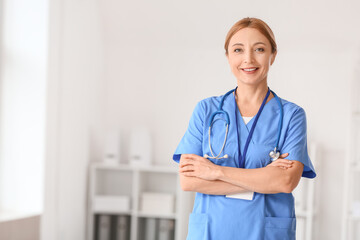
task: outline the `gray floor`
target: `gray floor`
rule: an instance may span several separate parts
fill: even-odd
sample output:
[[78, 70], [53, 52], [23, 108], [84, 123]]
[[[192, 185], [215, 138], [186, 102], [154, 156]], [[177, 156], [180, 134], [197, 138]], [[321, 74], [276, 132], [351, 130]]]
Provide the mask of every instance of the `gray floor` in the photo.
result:
[[39, 234], [40, 224], [40, 216], [33, 216], [35, 217], [30, 217], [22, 219], [9, 221], [0, 223], [0, 239], [3, 240], [39, 240], [40, 238]]

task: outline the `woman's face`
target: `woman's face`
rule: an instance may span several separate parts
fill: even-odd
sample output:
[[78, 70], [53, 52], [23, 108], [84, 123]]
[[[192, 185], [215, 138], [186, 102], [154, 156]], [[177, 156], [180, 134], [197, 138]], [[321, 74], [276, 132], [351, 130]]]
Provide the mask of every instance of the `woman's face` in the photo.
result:
[[267, 80], [267, 74], [271, 65], [275, 59], [276, 53], [273, 54], [271, 45], [268, 39], [262, 34], [257, 30], [253, 28], [244, 28], [235, 33], [230, 40], [228, 48], [228, 54], [227, 56], [230, 67], [233, 73], [237, 80], [245, 84], [253, 85], [257, 85], [262, 82]]

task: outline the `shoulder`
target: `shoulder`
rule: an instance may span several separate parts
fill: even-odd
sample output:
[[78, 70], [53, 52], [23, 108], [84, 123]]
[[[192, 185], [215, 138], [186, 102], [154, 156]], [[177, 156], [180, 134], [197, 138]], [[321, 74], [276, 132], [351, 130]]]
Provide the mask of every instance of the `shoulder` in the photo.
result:
[[282, 105], [284, 110], [284, 114], [291, 115], [298, 114], [305, 115], [305, 110], [300, 106], [294, 103], [287, 100], [281, 98]]
[[281, 99], [282, 104], [284, 113], [284, 121], [286, 121], [286, 119], [289, 124], [301, 124], [305, 126], [306, 126], [306, 114], [304, 108], [294, 103], [284, 99]]
[[224, 95], [221, 95], [217, 96], [213, 96], [205, 98], [199, 101], [200, 102], [205, 105], [208, 105], [220, 103], [220, 102]]
[[214, 108], [218, 108], [219, 105], [224, 95], [223, 93], [223, 95], [215, 96], [208, 97], [203, 99], [199, 101], [198, 102], [196, 106], [197, 109], [202, 110], [206, 112], [206, 111], [211, 110]]

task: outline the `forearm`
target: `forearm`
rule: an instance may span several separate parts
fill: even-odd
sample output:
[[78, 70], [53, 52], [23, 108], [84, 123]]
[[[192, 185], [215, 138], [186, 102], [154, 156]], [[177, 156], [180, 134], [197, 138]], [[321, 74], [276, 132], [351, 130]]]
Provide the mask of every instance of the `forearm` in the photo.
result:
[[230, 183], [219, 180], [212, 180], [210, 181], [195, 177], [189, 177], [185, 176], [182, 174], [180, 174], [180, 178], [181, 186], [184, 191], [190, 191], [214, 195], [225, 195], [232, 194], [250, 191], [245, 189], [244, 188]]
[[[208, 181], [209, 181], [213, 184], [203, 184], [206, 188], [201, 190], [199, 186], [203, 187], [202, 183], [190, 185], [193, 189], [201, 191], [206, 191], [210, 188], [214, 187], [215, 191], [220, 188], [213, 183], [217, 180], [240, 187], [242, 191], [252, 191], [267, 194], [282, 193], [280, 192], [288, 193], [292, 192], [297, 185], [301, 177], [304, 166], [300, 161], [283, 159], [279, 159], [263, 168], [248, 169], [220, 166], [213, 163], [207, 159], [193, 154], [188, 154], [181, 158], [179, 173], [185, 177], [194, 177]], [[284, 153], [281, 157], [286, 157]]]
[[289, 172], [292, 169], [283, 169], [276, 167], [268, 167], [253, 169], [249, 169], [226, 167], [220, 167], [219, 175], [218, 180], [220, 180], [255, 192], [267, 194], [271, 194], [283, 192], [291, 192], [292, 190], [291, 181]]

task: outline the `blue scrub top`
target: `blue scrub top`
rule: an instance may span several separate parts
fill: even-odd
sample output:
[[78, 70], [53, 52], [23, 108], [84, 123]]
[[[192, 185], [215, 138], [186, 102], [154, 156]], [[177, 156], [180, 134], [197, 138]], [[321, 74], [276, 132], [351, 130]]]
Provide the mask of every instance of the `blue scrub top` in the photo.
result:
[[[289, 193], [267, 194], [255, 193], [253, 200], [248, 200], [228, 198], [223, 195], [212, 195], [196, 193], [193, 211], [189, 217], [188, 240], [206, 240], [263, 239], [268, 240], [295, 239], [296, 220], [293, 195]], [[303, 177], [314, 178], [316, 174], [307, 150], [306, 117], [304, 110], [295, 104], [281, 98], [284, 115], [279, 146], [281, 153], [289, 153], [289, 159], [299, 161], [304, 164]], [[276, 99], [272, 98], [264, 107], [253, 134], [246, 157], [245, 168], [251, 169], [265, 167], [270, 161], [269, 152], [274, 149], [276, 143], [280, 110]], [[188, 128], [180, 142], [173, 156], [173, 160], [179, 162], [181, 154], [196, 154], [202, 156], [206, 154], [211, 155], [208, 145], [208, 133], [209, 119], [212, 113], [216, 111], [222, 98], [220, 96], [204, 99], [197, 104], [190, 120]], [[223, 110], [229, 114], [230, 121], [228, 138], [223, 153], [230, 156], [226, 159], [209, 159], [214, 163], [222, 166], [239, 167], [237, 133], [236, 125], [238, 126], [241, 151], [243, 149], [254, 120], [254, 117], [246, 126], [239, 111], [234, 112], [236, 102], [232, 93], [224, 101]], [[212, 128], [212, 148], [216, 156], [221, 149], [225, 134], [225, 121], [215, 121]], [[217, 115], [214, 120], [223, 116]]]

